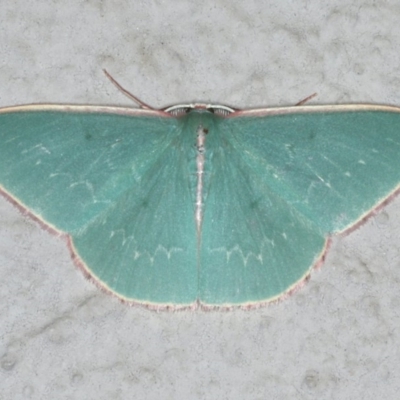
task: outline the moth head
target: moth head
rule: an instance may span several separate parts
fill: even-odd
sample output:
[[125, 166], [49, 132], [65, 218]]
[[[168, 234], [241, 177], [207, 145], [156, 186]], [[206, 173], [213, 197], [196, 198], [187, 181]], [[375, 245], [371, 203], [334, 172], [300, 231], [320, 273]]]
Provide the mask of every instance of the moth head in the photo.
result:
[[196, 104], [188, 104], [176, 105], [168, 107], [162, 110], [163, 111], [177, 117], [185, 115], [189, 113], [194, 110], [198, 110], [208, 112], [224, 117], [236, 111], [236, 110], [230, 107], [222, 105], [204, 104], [194, 103]]

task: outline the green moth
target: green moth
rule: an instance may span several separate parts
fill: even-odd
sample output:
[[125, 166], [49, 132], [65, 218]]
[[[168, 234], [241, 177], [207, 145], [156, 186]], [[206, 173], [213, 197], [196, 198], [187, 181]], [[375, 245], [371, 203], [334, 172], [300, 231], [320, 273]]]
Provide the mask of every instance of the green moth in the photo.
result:
[[238, 111], [222, 106], [188, 105], [159, 110], [90, 106], [54, 105], [27, 105], [0, 109], [0, 189], [5, 196], [51, 231], [65, 236], [75, 263], [101, 287], [126, 301], [159, 308], [252, 306], [272, 301], [286, 295], [306, 279], [313, 267], [323, 262], [332, 235], [352, 229], [399, 191], [400, 175], [400, 108], [374, 105], [312, 106]]

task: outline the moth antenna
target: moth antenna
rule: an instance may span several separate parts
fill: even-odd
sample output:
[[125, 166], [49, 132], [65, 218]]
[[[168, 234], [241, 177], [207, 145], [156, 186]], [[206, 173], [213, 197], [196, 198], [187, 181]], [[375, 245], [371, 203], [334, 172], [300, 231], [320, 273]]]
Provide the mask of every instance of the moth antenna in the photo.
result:
[[141, 108], [151, 110], [155, 110], [154, 108], [148, 105], [142, 101], [125, 89], [110, 75], [106, 69], [102, 69], [104, 73], [110, 81], [125, 95], [139, 105]]
[[313, 93], [313, 94], [307, 97], [299, 102], [294, 105], [296, 106], [300, 106], [304, 104], [313, 98], [317, 96], [317, 93]]

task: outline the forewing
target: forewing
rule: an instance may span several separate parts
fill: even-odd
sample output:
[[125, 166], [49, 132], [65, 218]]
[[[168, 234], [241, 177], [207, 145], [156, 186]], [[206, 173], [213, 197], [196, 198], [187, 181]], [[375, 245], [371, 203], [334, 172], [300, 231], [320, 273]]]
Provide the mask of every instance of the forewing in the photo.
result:
[[232, 131], [231, 139], [235, 142], [235, 146], [241, 146], [246, 162], [254, 168], [266, 172], [262, 177], [271, 189], [315, 223], [325, 234], [341, 231], [351, 226], [361, 217], [393, 192], [398, 186], [400, 182], [400, 109], [392, 107], [332, 106], [318, 108], [317, 112], [308, 111], [262, 117], [233, 118], [226, 121], [226, 129]]

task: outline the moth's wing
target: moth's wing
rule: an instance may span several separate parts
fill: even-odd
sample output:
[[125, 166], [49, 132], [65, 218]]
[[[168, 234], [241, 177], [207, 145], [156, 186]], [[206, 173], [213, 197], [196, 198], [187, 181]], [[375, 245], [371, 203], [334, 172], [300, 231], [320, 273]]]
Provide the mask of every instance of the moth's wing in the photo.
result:
[[305, 278], [324, 250], [324, 243], [329, 235], [351, 227], [398, 188], [400, 181], [400, 109], [380, 107], [376, 108], [355, 107], [321, 107], [318, 112], [310, 112], [305, 108], [278, 115], [253, 116], [249, 114], [225, 119], [219, 125], [217, 136], [207, 135], [214, 152], [203, 222], [200, 280], [200, 298], [207, 304], [233, 304], [271, 300], [285, 293]]
[[93, 277], [120, 297], [144, 303], [186, 305], [196, 300], [197, 290], [196, 233], [194, 222], [193, 200], [190, 193], [187, 158], [179, 147], [179, 139], [183, 128], [177, 119], [160, 116], [156, 113], [136, 113], [131, 111], [132, 115], [120, 115], [128, 110], [98, 112], [96, 108], [72, 107], [66, 108], [61, 106], [48, 109], [30, 107], [0, 110], [0, 182], [4, 190], [35, 215], [58, 230], [66, 232], [71, 236], [75, 250]]

